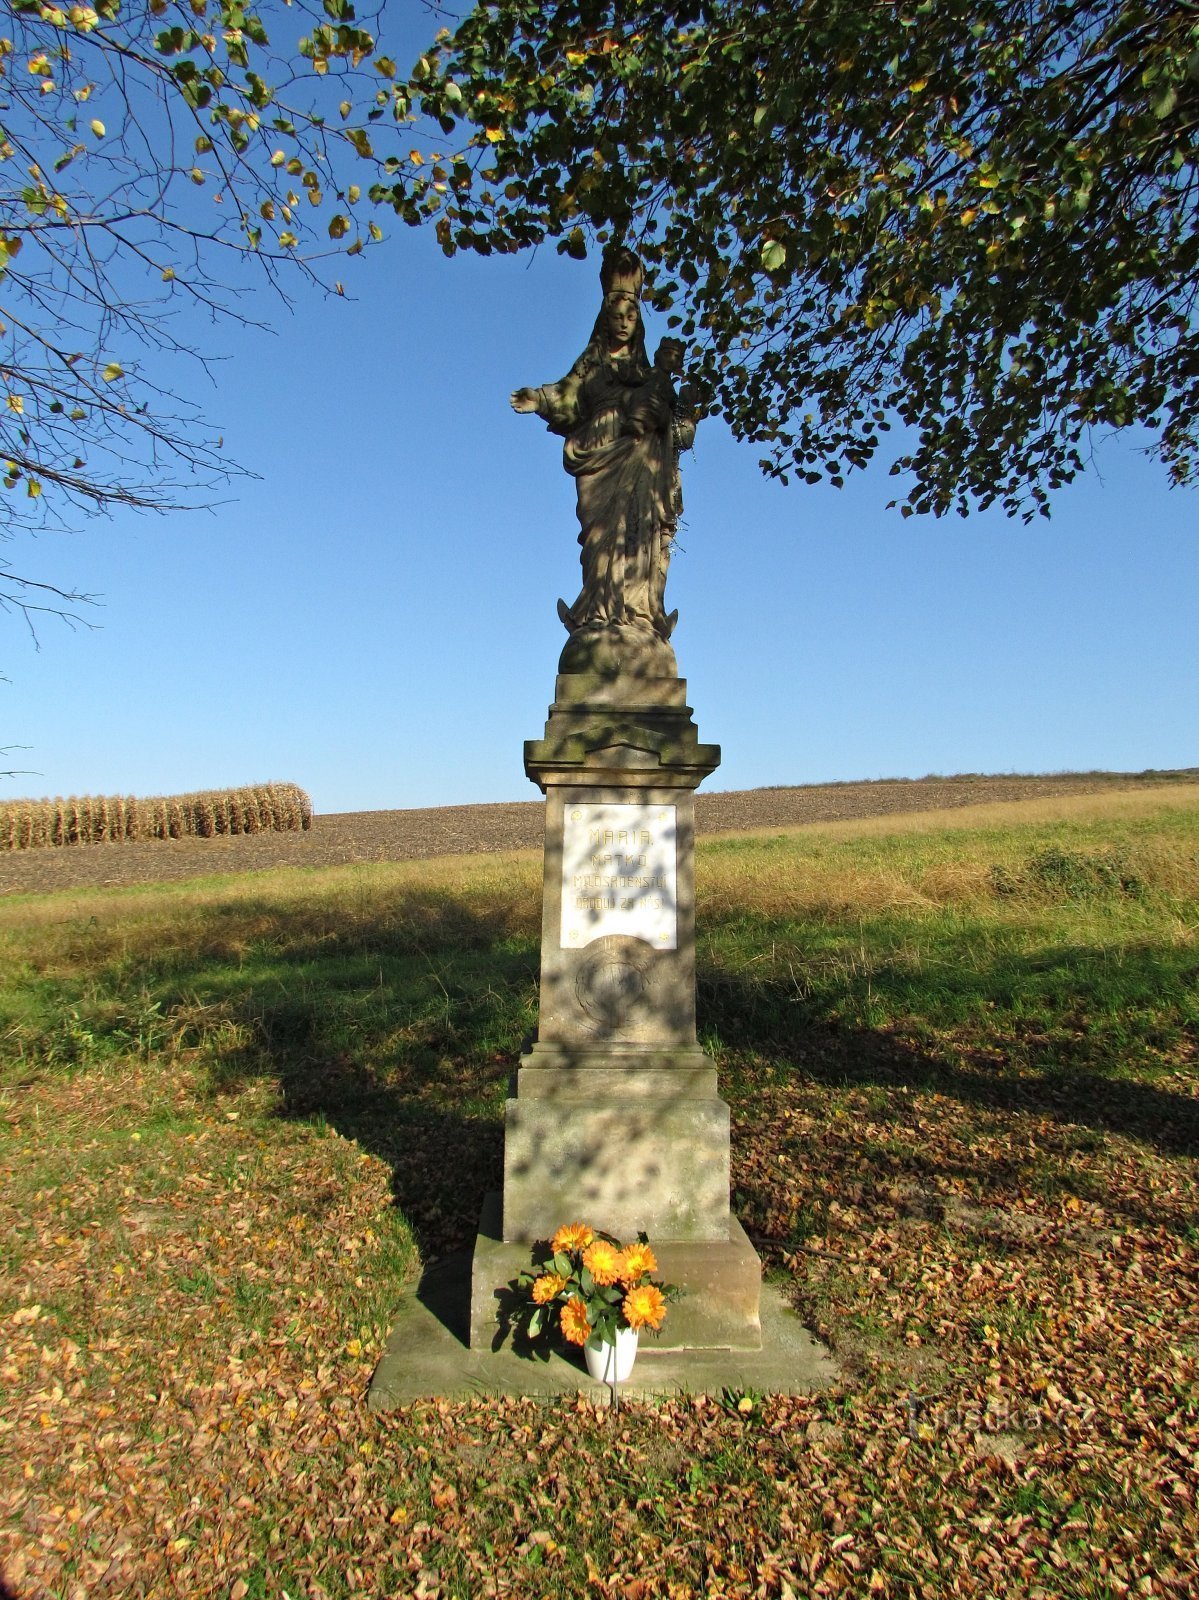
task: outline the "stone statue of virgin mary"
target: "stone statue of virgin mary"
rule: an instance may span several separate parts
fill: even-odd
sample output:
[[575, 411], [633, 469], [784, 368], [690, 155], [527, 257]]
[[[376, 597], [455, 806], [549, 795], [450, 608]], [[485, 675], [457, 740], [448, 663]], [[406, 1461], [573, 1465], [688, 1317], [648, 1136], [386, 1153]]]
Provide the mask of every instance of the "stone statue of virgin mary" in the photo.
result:
[[576, 481], [583, 583], [572, 606], [559, 601], [559, 613], [570, 635], [558, 670], [632, 673], [638, 676], [676, 676], [677, 667], [669, 640], [678, 613], [664, 613], [664, 590], [671, 545], [681, 510], [677, 452], [694, 442], [694, 420], [681, 415], [672, 377], [680, 367], [683, 346], [675, 339], [662, 340], [652, 366], [647, 358], [640, 306], [643, 272], [640, 261], [625, 247], [606, 252], [601, 272], [604, 301], [587, 345], [566, 376], [558, 382], [515, 391], [510, 400], [515, 411], [541, 415], [552, 432], [565, 436], [563, 467]]

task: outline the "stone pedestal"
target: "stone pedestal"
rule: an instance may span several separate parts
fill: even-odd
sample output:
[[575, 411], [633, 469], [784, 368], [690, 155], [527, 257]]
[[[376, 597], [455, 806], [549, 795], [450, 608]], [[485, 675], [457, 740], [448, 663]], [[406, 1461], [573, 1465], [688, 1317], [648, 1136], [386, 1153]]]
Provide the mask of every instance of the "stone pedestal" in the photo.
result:
[[561, 1223], [580, 1219], [626, 1240], [646, 1231], [660, 1262], [661, 1276], [685, 1290], [668, 1317], [661, 1343], [668, 1347], [757, 1348], [761, 1341], [758, 1305], [761, 1263], [729, 1210], [729, 1111], [717, 1095], [715, 1069], [696, 1042], [694, 950], [694, 789], [720, 763], [719, 747], [699, 743], [683, 681], [672, 674], [673, 652], [589, 658], [597, 669], [581, 670], [568, 648], [543, 738], [525, 745], [525, 770], [547, 795], [539, 1026], [536, 1042], [518, 1065], [514, 1096], [506, 1104], [503, 1201], [486, 1207], [473, 1264], [471, 1345], [491, 1344], [496, 1332], [496, 1291], [530, 1263], [530, 1244], [547, 1240]]

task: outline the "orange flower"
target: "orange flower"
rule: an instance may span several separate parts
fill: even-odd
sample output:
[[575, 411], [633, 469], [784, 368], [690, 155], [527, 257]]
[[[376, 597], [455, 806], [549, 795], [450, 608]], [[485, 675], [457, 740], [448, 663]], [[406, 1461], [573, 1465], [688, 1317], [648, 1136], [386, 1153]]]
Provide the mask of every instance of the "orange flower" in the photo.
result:
[[539, 1276], [532, 1285], [532, 1298], [536, 1304], [543, 1305], [553, 1300], [556, 1296], [566, 1285], [566, 1280], [555, 1272]]
[[637, 1329], [647, 1326], [656, 1331], [661, 1328], [666, 1312], [666, 1302], [660, 1290], [651, 1283], [630, 1290], [624, 1298], [623, 1305], [624, 1316], [630, 1328]]
[[578, 1345], [585, 1344], [591, 1332], [591, 1326], [583, 1300], [573, 1296], [563, 1307], [560, 1316], [562, 1332], [567, 1340]]
[[563, 1251], [580, 1250], [589, 1245], [594, 1237], [593, 1230], [585, 1223], [577, 1222], [560, 1227], [552, 1238], [551, 1247], [555, 1254]]
[[595, 1239], [583, 1253], [583, 1265], [589, 1269], [596, 1284], [600, 1286], [612, 1285], [617, 1282], [621, 1274], [622, 1255], [612, 1244], [602, 1239]]
[[656, 1270], [658, 1265], [656, 1258], [649, 1246], [638, 1242], [627, 1245], [621, 1255], [620, 1277], [622, 1282], [631, 1287], [639, 1283], [643, 1276]]

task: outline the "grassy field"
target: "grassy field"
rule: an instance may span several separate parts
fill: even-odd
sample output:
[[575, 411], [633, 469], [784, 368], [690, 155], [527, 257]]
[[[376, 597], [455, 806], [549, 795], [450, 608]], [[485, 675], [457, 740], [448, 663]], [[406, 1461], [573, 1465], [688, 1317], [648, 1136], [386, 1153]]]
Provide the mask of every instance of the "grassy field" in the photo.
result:
[[466, 1400], [370, 1417], [363, 1399], [396, 1296], [419, 1262], [471, 1238], [483, 1192], [499, 1181], [505, 1080], [535, 1016], [541, 861], [526, 853], [9, 898], [0, 904], [0, 1562], [12, 1595], [269, 1597], [859, 1595], [1189, 1596], [1196, 1592], [1199, 1473], [1199, 785], [1164, 792], [1087, 796], [714, 840], [698, 852], [700, 1029], [734, 1113], [734, 1205], [768, 1264], [842, 1365], [834, 1390], [798, 1400], [734, 1394], [621, 1408]]

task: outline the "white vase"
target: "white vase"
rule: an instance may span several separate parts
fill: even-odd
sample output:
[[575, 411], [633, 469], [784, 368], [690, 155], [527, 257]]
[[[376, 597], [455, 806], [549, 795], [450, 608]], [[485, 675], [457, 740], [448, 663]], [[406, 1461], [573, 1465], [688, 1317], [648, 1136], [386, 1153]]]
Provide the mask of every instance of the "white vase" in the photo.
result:
[[632, 1372], [638, 1349], [638, 1330], [631, 1328], [617, 1328], [615, 1335], [615, 1345], [592, 1338], [584, 1346], [584, 1354], [588, 1372], [593, 1379], [607, 1383], [627, 1381]]

